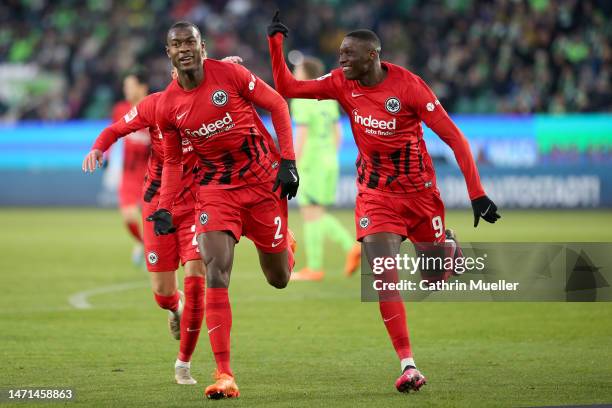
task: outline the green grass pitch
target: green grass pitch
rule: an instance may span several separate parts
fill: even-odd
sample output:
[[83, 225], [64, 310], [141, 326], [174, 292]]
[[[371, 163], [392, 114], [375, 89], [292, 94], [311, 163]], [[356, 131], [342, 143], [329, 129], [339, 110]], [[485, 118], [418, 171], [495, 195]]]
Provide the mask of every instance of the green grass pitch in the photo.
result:
[[[236, 401], [207, 401], [202, 397], [214, 365], [205, 331], [192, 362], [193, 375], [200, 383], [194, 387], [173, 384], [173, 365], [179, 345], [167, 334], [166, 313], [158, 309], [148, 287], [148, 273], [130, 265], [130, 242], [115, 211], [79, 209], [1, 209], [0, 214], [0, 387], [74, 387], [77, 399], [64, 406], [212, 407], [222, 405], [252, 407], [384, 407], [521, 406], [612, 403], [612, 303], [407, 303], [408, 322], [416, 361], [430, 382], [418, 393], [400, 394], [392, 387], [400, 368], [374, 303], [359, 302], [359, 278], [342, 278], [343, 253], [330, 242], [326, 256], [327, 278], [321, 283], [295, 282], [282, 291], [269, 287], [259, 269], [253, 244], [245, 239], [238, 246], [230, 291], [233, 311], [232, 361], [242, 396]], [[450, 211], [446, 223], [457, 230], [461, 241], [612, 241], [612, 213], [600, 211], [505, 212], [497, 225], [482, 224], [474, 230], [469, 211]], [[126, 283], [128, 289], [89, 296], [92, 309], [76, 310], [67, 301], [74, 293]], [[302, 235], [299, 214], [291, 212], [291, 223], [298, 238]], [[352, 212], [335, 212], [352, 230]], [[298, 255], [298, 267], [303, 260], [303, 253]]]

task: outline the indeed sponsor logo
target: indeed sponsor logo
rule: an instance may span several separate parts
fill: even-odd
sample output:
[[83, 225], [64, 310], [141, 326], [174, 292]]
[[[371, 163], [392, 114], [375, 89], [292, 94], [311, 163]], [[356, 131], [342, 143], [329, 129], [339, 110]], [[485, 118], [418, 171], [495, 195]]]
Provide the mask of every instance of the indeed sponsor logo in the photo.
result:
[[[388, 121], [377, 119], [372, 117], [372, 115], [366, 116], [361, 116], [356, 108], [353, 112], [353, 118], [355, 123], [371, 129], [366, 130], [367, 133], [372, 133], [382, 135], [390, 135], [395, 132], [382, 132], [379, 130], [391, 130], [391, 131], [396, 129], [396, 117]], [[377, 131], [370, 130], [375, 128]]]
[[191, 137], [204, 137], [208, 138], [222, 131], [226, 131], [234, 127], [235, 125], [231, 116], [228, 111], [225, 116], [222, 118], [213, 122], [206, 124], [203, 123], [199, 129], [195, 130], [185, 129], [185, 134]]

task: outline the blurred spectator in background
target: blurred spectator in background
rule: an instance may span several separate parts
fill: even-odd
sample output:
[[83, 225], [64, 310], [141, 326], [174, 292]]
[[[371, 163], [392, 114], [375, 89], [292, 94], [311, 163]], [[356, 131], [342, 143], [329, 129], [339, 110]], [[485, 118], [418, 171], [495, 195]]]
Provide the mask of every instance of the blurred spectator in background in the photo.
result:
[[[408, 67], [430, 83], [449, 111], [454, 113], [531, 112], [559, 112], [610, 111], [611, 24], [612, 0], [449, 0], [439, 1], [415, 0], [326, 0], [304, 1], [281, 1], [283, 17], [292, 29], [288, 43], [290, 47], [322, 58], [329, 68], [336, 66], [338, 44], [347, 31], [361, 27], [374, 29], [382, 39], [384, 59]], [[107, 0], [4, 0], [0, 5], [0, 117], [5, 120], [30, 119], [61, 120], [75, 118], [100, 118], [108, 116], [112, 103], [120, 99], [121, 89], [116, 85], [125, 71], [138, 62], [150, 68], [152, 91], [164, 88], [168, 81], [168, 65], [163, 46], [165, 31], [175, 20], [187, 19], [200, 26], [212, 56], [240, 55], [251, 70], [267, 81], [272, 81], [265, 39], [265, 27], [277, 6], [275, 2], [263, 0], [215, 0], [203, 2], [194, 0], [117, 1]]]

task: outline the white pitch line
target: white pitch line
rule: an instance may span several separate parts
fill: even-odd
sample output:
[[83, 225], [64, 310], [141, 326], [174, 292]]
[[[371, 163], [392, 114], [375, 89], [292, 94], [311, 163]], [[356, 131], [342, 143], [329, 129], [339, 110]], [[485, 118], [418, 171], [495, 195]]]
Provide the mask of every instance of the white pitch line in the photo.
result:
[[[68, 301], [73, 308], [80, 309], [91, 309], [94, 307], [89, 303], [88, 298], [97, 295], [117, 292], [150, 286], [148, 281], [137, 281], [94, 288], [79, 292], [69, 296]], [[247, 303], [264, 301], [269, 302], [282, 302], [294, 300], [303, 300], [340, 299], [360, 299], [354, 294], [347, 294], [339, 295], [335, 293], [312, 293], [307, 296], [301, 293], [296, 293], [289, 295], [285, 295], [281, 297], [257, 296], [248, 296], [232, 300], [233, 303]]]
[[77, 309], [91, 309], [92, 307], [88, 300], [89, 297], [97, 295], [117, 292], [149, 286], [149, 282], [145, 281], [138, 281], [136, 282], [131, 282], [106, 286], [79, 292], [69, 296], [68, 301], [70, 305]]

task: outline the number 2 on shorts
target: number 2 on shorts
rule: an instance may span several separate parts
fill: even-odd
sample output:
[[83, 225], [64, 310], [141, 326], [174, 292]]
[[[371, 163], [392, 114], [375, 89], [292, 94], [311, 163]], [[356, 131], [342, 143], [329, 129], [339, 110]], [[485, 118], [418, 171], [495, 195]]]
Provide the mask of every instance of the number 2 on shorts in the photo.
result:
[[277, 230], [274, 237], [275, 240], [278, 240], [283, 238], [283, 234], [281, 232], [282, 224], [282, 220], [280, 216], [276, 216], [274, 219], [274, 224], [277, 225]]

